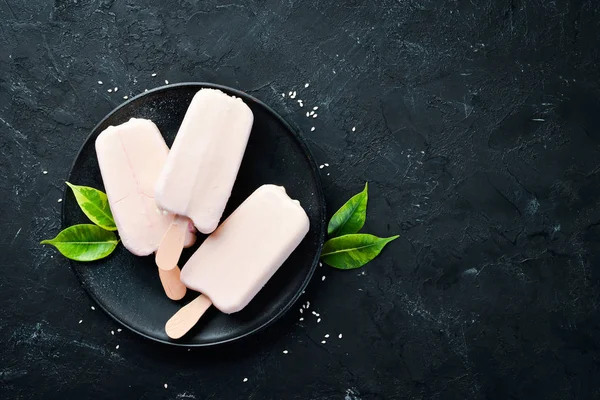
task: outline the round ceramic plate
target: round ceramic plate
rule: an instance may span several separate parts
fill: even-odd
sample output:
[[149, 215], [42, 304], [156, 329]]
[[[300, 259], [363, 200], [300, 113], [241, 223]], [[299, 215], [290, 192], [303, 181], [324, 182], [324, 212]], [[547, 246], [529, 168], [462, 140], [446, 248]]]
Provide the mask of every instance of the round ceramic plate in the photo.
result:
[[[139, 257], [132, 255], [121, 244], [109, 258], [90, 263], [71, 262], [72, 267], [90, 296], [112, 317], [126, 327], [143, 336], [164, 343], [189, 346], [207, 346], [233, 341], [257, 332], [282, 316], [298, 298], [308, 283], [318, 262], [325, 235], [326, 223], [325, 204], [317, 166], [304, 141], [278, 114], [258, 100], [242, 92], [218, 85], [202, 83], [183, 83], [158, 88], [144, 93], [123, 104], [113, 111], [94, 128], [76, 158], [68, 178], [69, 182], [104, 190], [94, 147], [95, 138], [108, 126], [121, 124], [133, 117], [151, 119], [158, 127], [170, 147], [193, 95], [202, 88], [216, 88], [243, 99], [254, 113], [254, 124], [240, 170], [223, 218], [227, 216], [260, 185], [270, 183], [284, 186], [291, 197], [299, 200], [310, 218], [310, 231], [300, 245], [246, 308], [236, 314], [226, 315], [212, 307], [186, 336], [175, 341], [168, 338], [164, 330], [165, 322], [185, 304], [198, 295], [190, 290], [182, 301], [174, 302], [166, 297], [161, 286], [153, 256]], [[65, 226], [89, 222], [80, 210], [71, 192], [67, 189], [63, 206], [63, 222]], [[196, 246], [185, 250], [179, 265], [184, 264], [205, 237], [199, 234]]]

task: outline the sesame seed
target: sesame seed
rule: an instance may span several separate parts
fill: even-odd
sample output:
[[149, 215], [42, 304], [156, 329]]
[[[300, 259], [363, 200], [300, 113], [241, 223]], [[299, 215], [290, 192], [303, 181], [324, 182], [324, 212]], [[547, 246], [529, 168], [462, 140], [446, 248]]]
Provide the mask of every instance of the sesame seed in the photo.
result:
[[312, 126], [311, 131], [315, 131], [315, 127], [313, 127]]
[[317, 323], [320, 323], [321, 319], [319, 317], [317, 320]]
[[149, 91], [147, 90], [149, 89], [144, 89], [145, 92]]
[[310, 113], [308, 112], [306, 112], [306, 117], [309, 117], [310, 115]]
[[311, 116], [315, 114], [315, 112], [314, 111], [310, 111], [309, 115]]
[[313, 107], [313, 111], [314, 109], [315, 111], [319, 109], [318, 108], [320, 107], [317, 106]]
[[45, 170], [41, 172], [45, 175], [48, 174], [48, 171]]
[[299, 317], [299, 321], [303, 321], [305, 319], [301, 317], [300, 319]]
[[167, 215], [168, 213], [168, 211], [167, 210], [163, 210], [162, 213], [163, 215]]
[[122, 330], [120, 327], [118, 330], [117, 328], [117, 332], [121, 332]]
[[320, 165], [319, 168], [322, 169], [324, 168], [324, 165]]
[[108, 93], [112, 93], [112, 89], [108, 89], [107, 91]]
[[111, 335], [114, 335], [114, 330], [111, 330]]
[[325, 334], [324, 336], [325, 338], [329, 338], [330, 335], [329, 334]]
[[116, 345], [115, 349], [119, 349], [120, 345]]
[[324, 340], [321, 341], [322, 344], [326, 344], [326, 341]]
[[56, 201], [59, 203], [63, 202], [62, 201], [62, 198], [60, 198]]
[[164, 84], [169, 84], [169, 81], [167, 80], [163, 81], [166, 83]]
[[80, 324], [84, 321], [82, 320], [80, 320], [79, 323]]
[[339, 339], [342, 339], [342, 335], [341, 332], [338, 336]]
[[128, 99], [128, 98], [127, 94], [126, 96], [123, 96], [123, 99]]
[[322, 280], [323, 282], [326, 278], [326, 276], [322, 276]]
[[356, 127], [353, 127], [352, 130], [354, 133], [356, 131]]
[[288, 354], [288, 351], [287, 350], [283, 350], [283, 354]]
[[309, 83], [305, 83], [304, 87], [307, 88], [309, 87]]
[[312, 314], [316, 316], [317, 316], [317, 313], [314, 311], [312, 311]]
[[285, 97], [285, 93], [283, 93], [281, 94], [284, 99]]
[[102, 81], [98, 81], [98, 84], [101, 85], [104, 83]]
[[152, 73], [151, 75], [152, 77], [156, 77], [158, 75], [156, 73]]
[[324, 163], [325, 166], [328, 167], [329, 167], [329, 164], [328, 163]]
[[118, 87], [115, 87], [114, 90], [114, 92], [117, 92], [118, 91]]
[[322, 267], [322, 263], [320, 261], [319, 263], [319, 267]]
[[244, 378], [243, 380], [244, 384], [246, 382], [248, 382], [248, 378]]
[[317, 114], [315, 114], [311, 117], [313, 118], [317, 118]]
[[303, 309], [301, 307], [300, 309], [300, 313], [303, 313]]
[[291, 97], [293, 92], [291, 91], [287, 94]]
[[166, 389], [168, 388], [168, 384], [166, 382], [164, 385], [165, 390]]
[[93, 306], [91, 306], [91, 310], [95, 310], [95, 307]]
[[310, 307], [310, 303], [311, 302], [307, 301], [307, 308]]

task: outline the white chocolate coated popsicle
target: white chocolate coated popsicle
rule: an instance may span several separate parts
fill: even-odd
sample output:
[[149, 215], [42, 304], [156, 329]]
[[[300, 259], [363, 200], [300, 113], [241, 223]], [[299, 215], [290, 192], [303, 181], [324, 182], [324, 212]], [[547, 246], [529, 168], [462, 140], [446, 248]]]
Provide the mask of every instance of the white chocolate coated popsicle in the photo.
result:
[[[174, 220], [174, 214], [159, 211], [154, 200], [154, 187], [158, 176], [166, 160], [169, 150], [160, 132], [154, 123], [149, 120], [132, 118], [127, 122], [117, 126], [110, 126], [99, 135], [95, 143], [97, 157], [110, 206], [123, 245], [132, 253], [139, 256], [148, 255], [157, 250], [166, 232]], [[192, 244], [194, 240], [193, 233], [186, 232], [185, 244]]]
[[272, 185], [263, 185], [247, 198], [204, 242], [183, 267], [180, 280], [189, 288], [202, 293], [221, 311], [227, 314], [237, 312], [244, 308], [261, 289], [301, 242], [309, 230], [309, 220], [307, 214], [297, 201], [290, 198], [283, 187]]
[[157, 204], [162, 208], [171, 212], [189, 217], [199, 231], [208, 234], [216, 229], [231, 193], [247, 144], [254, 118], [251, 110], [241, 99], [229, 96], [219, 90], [211, 89], [202, 89], [194, 97], [185, 115], [163, 169], [156, 184], [155, 196]]

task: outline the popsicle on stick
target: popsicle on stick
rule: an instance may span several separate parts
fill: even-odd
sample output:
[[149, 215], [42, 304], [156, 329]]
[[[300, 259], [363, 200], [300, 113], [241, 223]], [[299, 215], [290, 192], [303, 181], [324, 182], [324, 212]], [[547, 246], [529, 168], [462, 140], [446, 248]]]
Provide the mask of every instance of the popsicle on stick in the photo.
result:
[[251, 110], [241, 99], [230, 96], [216, 89], [201, 89], [192, 99], [155, 187], [156, 201], [160, 207], [173, 213], [189, 217], [199, 231], [209, 234], [217, 227], [231, 193], [247, 144], [254, 118]]
[[[168, 212], [159, 210], [154, 200], [154, 187], [157, 178], [166, 160], [169, 150], [156, 125], [149, 120], [133, 118], [121, 125], [108, 127], [97, 138], [95, 144], [98, 161], [109, 203], [123, 245], [132, 253], [139, 256], [148, 255], [158, 250], [171, 226], [184, 220]], [[175, 268], [183, 247], [186, 243], [192, 244], [195, 239], [193, 232], [189, 232], [188, 223], [184, 223], [185, 229], [181, 240], [165, 242], [164, 256], [159, 267], [166, 269]]]
[[228, 314], [240, 311], [249, 303], [301, 242], [309, 230], [309, 218], [297, 200], [292, 200], [286, 193], [283, 187], [272, 185], [263, 185], [247, 198], [204, 242], [192, 256], [182, 269], [181, 280], [185, 286], [203, 294], [176, 313], [166, 324], [165, 329], [168, 336], [173, 339], [178, 339], [190, 330], [212, 303], [220, 311]]

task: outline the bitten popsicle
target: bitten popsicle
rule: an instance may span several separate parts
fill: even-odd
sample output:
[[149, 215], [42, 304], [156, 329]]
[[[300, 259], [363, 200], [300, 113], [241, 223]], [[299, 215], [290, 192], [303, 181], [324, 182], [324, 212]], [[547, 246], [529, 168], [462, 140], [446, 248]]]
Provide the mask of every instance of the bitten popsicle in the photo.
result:
[[[155, 124], [148, 120], [133, 118], [119, 126], [110, 126], [101, 133], [96, 140], [95, 144], [98, 161], [111, 210], [123, 245], [132, 253], [139, 256], [144, 256], [160, 250], [161, 244], [165, 239], [175, 235], [179, 241], [164, 246], [162, 268], [166, 270], [175, 269], [183, 246], [193, 244], [196, 235], [189, 230], [189, 219], [158, 210], [154, 197], [154, 185], [168, 154], [169, 149]], [[167, 290], [166, 281], [171, 289], [167, 293], [181, 293], [181, 283], [177, 282], [179, 275], [178, 270], [160, 276]], [[175, 233], [167, 235], [171, 231]]]
[[198, 230], [209, 235], [218, 225], [232, 190], [247, 144], [254, 118], [251, 110], [241, 99], [230, 96], [216, 89], [201, 89], [193, 98], [188, 108], [161, 173], [155, 186], [156, 202], [160, 207], [173, 213], [187, 216], [191, 219]]
[[292, 200], [281, 186], [263, 185], [248, 197], [203, 243], [184, 266], [181, 273], [181, 281], [189, 288], [202, 293], [201, 295], [176, 313], [166, 324], [166, 333], [170, 338], [178, 339], [190, 330], [212, 303], [221, 311], [228, 314], [240, 311], [249, 303], [301, 242], [309, 230], [309, 218], [297, 200]]

